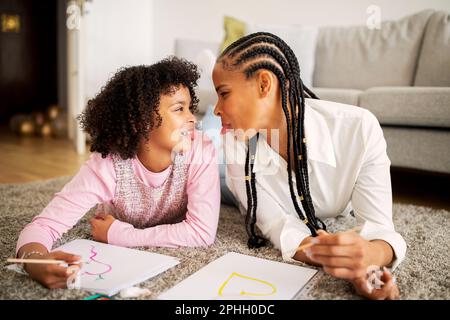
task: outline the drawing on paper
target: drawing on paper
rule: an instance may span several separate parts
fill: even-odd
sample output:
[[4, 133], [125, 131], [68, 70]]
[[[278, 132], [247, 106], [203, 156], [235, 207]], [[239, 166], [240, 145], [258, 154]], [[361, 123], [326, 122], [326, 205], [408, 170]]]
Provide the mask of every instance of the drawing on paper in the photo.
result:
[[[225, 287], [229, 286], [230, 288], [230, 284], [232, 279], [243, 279], [251, 281], [245, 284], [246, 287], [252, 287], [253, 292], [249, 292], [242, 289], [237, 285], [243, 285], [242, 281], [238, 281], [232, 286], [236, 289], [240, 290], [239, 295], [244, 296], [251, 296], [258, 297], [274, 295], [277, 291], [277, 288], [272, 284], [264, 280], [259, 279], [240, 274], [236, 272], [232, 272], [230, 276], [226, 280], [219, 288], [218, 293], [219, 296], [224, 296], [224, 291]], [[269, 290], [266, 289], [269, 288]]]
[[100, 270], [98, 271], [84, 271], [81, 275], [97, 276], [98, 277], [94, 280], [102, 280], [106, 279], [102, 276], [112, 271], [112, 266], [109, 264], [100, 261], [94, 258], [98, 255], [98, 253], [95, 249], [95, 246], [91, 245], [89, 260], [90, 261], [88, 261], [84, 263], [90, 267], [87, 267], [91, 270]]

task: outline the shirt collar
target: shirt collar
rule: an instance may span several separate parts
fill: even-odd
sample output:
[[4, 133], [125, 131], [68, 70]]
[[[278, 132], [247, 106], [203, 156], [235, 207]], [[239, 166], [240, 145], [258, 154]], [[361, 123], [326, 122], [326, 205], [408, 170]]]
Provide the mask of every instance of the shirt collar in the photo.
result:
[[[306, 103], [305, 106], [305, 135], [307, 147], [308, 160], [316, 161], [324, 163], [333, 167], [336, 167], [336, 162], [333, 144], [328, 126], [323, 116]], [[268, 145], [266, 139], [259, 139], [258, 143], [253, 172], [266, 171], [270, 169], [277, 170], [277, 167], [286, 166], [286, 161]]]

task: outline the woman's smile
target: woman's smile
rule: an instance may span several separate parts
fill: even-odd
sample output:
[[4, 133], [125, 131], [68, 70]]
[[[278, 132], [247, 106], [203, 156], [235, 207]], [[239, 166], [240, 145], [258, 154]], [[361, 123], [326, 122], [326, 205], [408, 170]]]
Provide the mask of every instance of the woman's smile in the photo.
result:
[[222, 128], [220, 134], [222, 135], [226, 133], [227, 131], [228, 130], [232, 129], [231, 125], [229, 124], [222, 123]]

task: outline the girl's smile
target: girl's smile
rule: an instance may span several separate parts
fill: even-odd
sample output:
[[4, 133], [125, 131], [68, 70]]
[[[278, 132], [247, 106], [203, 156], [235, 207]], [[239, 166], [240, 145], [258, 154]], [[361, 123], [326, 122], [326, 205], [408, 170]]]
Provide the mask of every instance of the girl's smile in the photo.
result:
[[177, 88], [175, 87], [167, 94], [161, 95], [159, 105], [159, 114], [161, 118], [161, 125], [151, 130], [148, 136], [148, 141], [143, 140], [138, 154], [139, 158], [149, 170], [156, 172], [160, 172], [166, 169], [172, 162], [172, 154], [186, 152], [190, 150], [195, 136], [195, 126], [196, 120], [190, 109], [191, 103], [191, 97], [188, 88], [181, 86]]

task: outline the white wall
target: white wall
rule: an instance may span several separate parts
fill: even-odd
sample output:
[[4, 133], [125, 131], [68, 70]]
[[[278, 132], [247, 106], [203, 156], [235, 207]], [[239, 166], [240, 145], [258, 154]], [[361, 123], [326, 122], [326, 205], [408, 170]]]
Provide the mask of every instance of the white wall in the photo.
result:
[[382, 20], [396, 19], [427, 8], [450, 11], [450, 0], [309, 0], [93, 0], [87, 3], [88, 13], [85, 17], [87, 32], [85, 60], [86, 80], [86, 93], [88, 98], [94, 96], [118, 68], [128, 65], [145, 64], [152, 63], [174, 53], [174, 43], [176, 38], [182, 38], [221, 42], [223, 38], [223, 15], [230, 15], [248, 22], [282, 24], [298, 24], [318, 26], [331, 25], [352, 25], [365, 24], [368, 17], [366, 10], [372, 3], [380, 7]]
[[87, 98], [94, 96], [114, 73], [121, 67], [129, 65], [148, 64], [152, 62], [153, 13], [152, 8], [153, 2], [149, 0], [94, 0], [86, 4], [88, 12], [85, 16], [86, 38], [85, 66], [86, 87], [85, 87]]
[[223, 15], [230, 15], [248, 22], [259, 23], [270, 23], [299, 24], [316, 26], [335, 25], [352, 25], [365, 24], [368, 17], [366, 10], [372, 4], [380, 6], [381, 12], [381, 20], [388, 20], [397, 19], [406, 15], [428, 8], [450, 11], [450, 0], [444, 0], [312, 0], [153, 0], [154, 46], [154, 61], [174, 53], [174, 39], [183, 38], [220, 42], [223, 38]]

